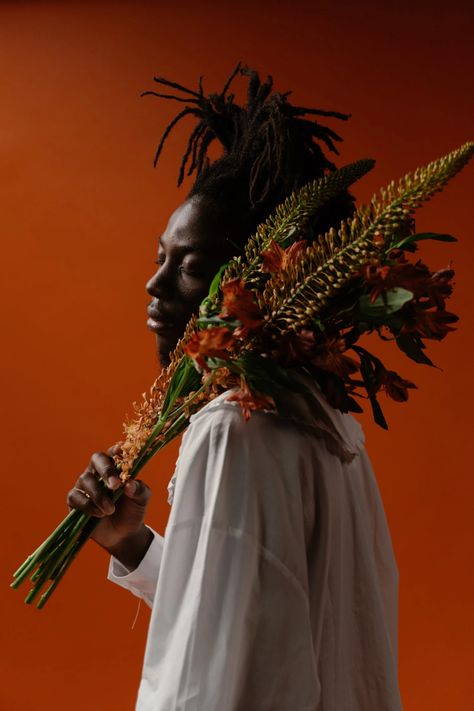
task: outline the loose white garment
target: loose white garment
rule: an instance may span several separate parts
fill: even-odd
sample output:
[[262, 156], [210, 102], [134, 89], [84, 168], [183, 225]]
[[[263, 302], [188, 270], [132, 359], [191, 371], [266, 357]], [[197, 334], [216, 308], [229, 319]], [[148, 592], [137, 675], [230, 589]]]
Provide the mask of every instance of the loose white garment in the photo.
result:
[[256, 411], [246, 423], [237, 404], [227, 402], [228, 392], [219, 396], [194, 415], [183, 437], [175, 472], [169, 486], [171, 511], [164, 537], [156, 534], [140, 565], [131, 572], [112, 557], [107, 577], [145, 600], [152, 610], [136, 711], [401, 711], [397, 674], [398, 570], [378, 486], [365, 447], [362, 427], [352, 416], [330, 407], [317, 386], [312, 385], [317, 405], [310, 409], [298, 394], [291, 404], [292, 418]]

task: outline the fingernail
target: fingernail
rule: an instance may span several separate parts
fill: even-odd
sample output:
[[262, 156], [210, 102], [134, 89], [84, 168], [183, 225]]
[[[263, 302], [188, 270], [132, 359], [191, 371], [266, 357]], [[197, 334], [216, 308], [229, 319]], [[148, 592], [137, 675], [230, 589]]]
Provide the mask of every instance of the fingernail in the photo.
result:
[[120, 485], [120, 479], [116, 476], [113, 475], [107, 478], [107, 487], [113, 490], [117, 489]]

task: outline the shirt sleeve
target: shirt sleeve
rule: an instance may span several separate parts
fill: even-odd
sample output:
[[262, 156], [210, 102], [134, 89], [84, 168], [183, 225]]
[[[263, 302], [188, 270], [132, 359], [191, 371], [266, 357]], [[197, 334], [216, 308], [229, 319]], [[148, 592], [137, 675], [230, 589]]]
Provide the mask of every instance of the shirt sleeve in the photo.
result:
[[[290, 553], [292, 542], [290, 500], [282, 479], [285, 462], [281, 460], [272, 416], [256, 412], [246, 424], [238, 407], [229, 404], [194, 419], [183, 439], [177, 466], [175, 495], [167, 530], [162, 574], [159, 579], [147, 645], [145, 669], [140, 692], [143, 698], [155, 698], [155, 711], [180, 710], [232, 711], [242, 708], [243, 693], [248, 693], [248, 675], [252, 649], [261, 630], [265, 632], [269, 656], [283, 644], [291, 648], [290, 633], [284, 642], [288, 619], [281, 615], [289, 597], [298, 601], [294, 609], [307, 611], [307, 598]], [[298, 640], [298, 656], [305, 642]], [[268, 678], [269, 694], [275, 679]], [[263, 626], [262, 617], [270, 623]]]
[[149, 526], [147, 526], [152, 532], [154, 537], [145, 555], [138, 566], [132, 571], [125, 566], [115, 557], [111, 556], [109, 565], [108, 576], [108, 580], [117, 584], [133, 593], [136, 596], [144, 600], [149, 607], [152, 607], [159, 574], [164, 544], [164, 538]]

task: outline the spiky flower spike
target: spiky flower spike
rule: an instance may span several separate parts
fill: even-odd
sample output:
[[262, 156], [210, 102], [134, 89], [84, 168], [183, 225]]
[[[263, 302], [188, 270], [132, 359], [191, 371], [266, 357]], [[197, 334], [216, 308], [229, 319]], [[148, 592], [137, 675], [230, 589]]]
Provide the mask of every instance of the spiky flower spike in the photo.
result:
[[[234, 273], [249, 283], [259, 280], [262, 274], [260, 269], [262, 252], [267, 248], [272, 240], [282, 244], [304, 234], [309, 220], [323, 204], [366, 174], [376, 163], [370, 159], [364, 159], [332, 171], [327, 175], [308, 184], [290, 195], [265, 222], [258, 227], [255, 235], [250, 238], [245, 251], [245, 259], [238, 257], [232, 260], [225, 270], [222, 281], [228, 281]], [[170, 384], [179, 381], [179, 371], [185, 368], [183, 359], [184, 347], [197, 330], [197, 323], [194, 317], [190, 320], [183, 336], [171, 356], [170, 365], [160, 375], [151, 387], [149, 397], [144, 392], [140, 404], [134, 403], [135, 416], [125, 424], [124, 429], [126, 436], [121, 448], [121, 453], [115, 455], [115, 463], [121, 467], [121, 477], [124, 481], [129, 478], [132, 471], [154, 447], [156, 437], [163, 437], [162, 424], [168, 413], [166, 405], [172, 395], [174, 401], [179, 395]], [[219, 289], [215, 288], [213, 301], [217, 303]], [[181, 398], [189, 392], [180, 392]], [[207, 307], [201, 306], [201, 314]]]
[[375, 161], [371, 159], [363, 159], [333, 171], [319, 179], [313, 181], [296, 190], [277, 207], [274, 213], [269, 216], [265, 222], [258, 226], [256, 232], [249, 240], [245, 248], [244, 257], [237, 257], [230, 262], [222, 278], [222, 283], [237, 277], [243, 279], [247, 284], [251, 284], [259, 276], [262, 257], [262, 252], [268, 248], [272, 240], [283, 246], [289, 242], [293, 242], [306, 236], [309, 221], [325, 203], [365, 175], [375, 165]]
[[426, 202], [431, 199], [436, 192], [441, 192], [443, 188], [468, 162], [474, 154], [474, 142], [467, 142], [457, 149], [424, 167], [417, 168], [413, 173], [409, 173], [399, 181], [398, 187], [393, 180], [386, 188], [380, 191], [381, 199], [375, 194], [370, 204], [375, 216], [375, 226], [385, 238], [385, 250], [391, 249], [394, 241], [403, 226], [409, 226], [414, 212]]
[[264, 316], [267, 328], [276, 329], [281, 333], [287, 330], [296, 330], [312, 323], [319, 318], [329, 299], [337, 294], [371, 258], [387, 252], [395, 245], [399, 236], [404, 235], [411, 229], [414, 210], [427, 201], [464, 167], [474, 153], [474, 142], [469, 142], [442, 158], [414, 171], [400, 180], [398, 187], [393, 182], [381, 192], [381, 200], [376, 194], [368, 206], [360, 207], [353, 217], [342, 223], [338, 231], [333, 228], [310, 245], [268, 281], [262, 293], [257, 294], [257, 302]]
[[[404, 178], [396, 188], [394, 183], [348, 220], [305, 247], [304, 238], [310, 215], [329, 197], [371, 168], [371, 162], [363, 161], [330, 174], [298, 191], [278, 208], [276, 214], [257, 230], [243, 258], [233, 260], [221, 280], [222, 269], [214, 280], [199, 319], [192, 319], [171, 360], [171, 364], [154, 383], [150, 392], [136, 408], [136, 419], [127, 425], [121, 456], [115, 459], [124, 480], [135, 476], [153, 455], [185, 429], [191, 416], [220, 390], [227, 390], [239, 380], [241, 388], [231, 396], [241, 404], [245, 418], [255, 409], [284, 405], [282, 394], [296, 386], [291, 370], [300, 367], [314, 374], [329, 402], [343, 411], [363, 411], [351, 396], [360, 387], [366, 390], [377, 423], [387, 428], [376, 394], [382, 387], [391, 398], [403, 402], [409, 397], [406, 389], [417, 386], [385, 367], [381, 361], [355, 342], [373, 323], [389, 325], [395, 333], [398, 346], [417, 362], [432, 364], [422, 352], [424, 338], [443, 338], [457, 317], [444, 309], [445, 298], [451, 294], [452, 269], [433, 273], [419, 261], [415, 266], [404, 260], [404, 250], [413, 251], [417, 240], [431, 238], [453, 241], [449, 235], [414, 234], [413, 212], [459, 171], [474, 153], [474, 143], [470, 143]], [[28, 578], [34, 583], [25, 601], [31, 604], [42, 591], [37, 607], [45, 604], [100, 520], [74, 509], [14, 574], [13, 588]], [[353, 305], [363, 303], [364, 322], [354, 316]], [[344, 353], [348, 346], [360, 357], [360, 365]], [[114, 503], [123, 493], [122, 487], [111, 494]], [[341, 332], [348, 326], [353, 333], [349, 339]], [[359, 368], [362, 380], [352, 378]], [[288, 359], [280, 361], [286, 347]]]

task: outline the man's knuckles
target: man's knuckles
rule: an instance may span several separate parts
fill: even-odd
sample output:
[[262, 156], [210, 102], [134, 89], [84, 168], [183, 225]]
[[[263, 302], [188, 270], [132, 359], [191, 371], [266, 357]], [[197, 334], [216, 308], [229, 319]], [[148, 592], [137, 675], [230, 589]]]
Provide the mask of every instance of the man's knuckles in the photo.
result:
[[98, 473], [101, 478], [107, 478], [111, 476], [117, 476], [117, 470], [115, 466], [114, 461], [109, 455], [102, 452], [95, 452], [92, 456], [90, 462], [94, 470]]
[[76, 486], [69, 491], [66, 498], [67, 504], [70, 508], [76, 509], [89, 514], [102, 517], [104, 514], [103, 510], [97, 506], [86, 490]]
[[124, 492], [126, 496], [137, 504], [144, 507], [147, 505], [152, 493], [150, 488], [141, 480], [131, 480], [126, 483], [124, 488]]

